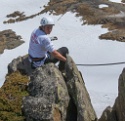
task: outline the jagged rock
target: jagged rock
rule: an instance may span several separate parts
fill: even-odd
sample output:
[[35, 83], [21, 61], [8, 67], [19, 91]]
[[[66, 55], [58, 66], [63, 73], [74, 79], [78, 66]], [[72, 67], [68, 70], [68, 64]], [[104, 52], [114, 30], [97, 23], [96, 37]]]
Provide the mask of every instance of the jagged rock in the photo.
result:
[[84, 81], [81, 74], [78, 70], [78, 69], [75, 64], [71, 57], [69, 57], [71, 56], [67, 57], [66, 70], [66, 77], [68, 89], [71, 96], [77, 108], [77, 121], [96, 121], [97, 119], [96, 114], [91, 103], [91, 100], [89, 95], [86, 89]]
[[30, 78], [30, 82], [28, 88], [29, 96], [25, 97], [23, 100], [23, 104], [22, 109], [27, 121], [77, 121], [96, 121], [97, 119], [94, 109], [93, 109], [89, 95], [85, 87], [82, 76], [80, 74], [75, 64], [70, 56], [67, 56], [66, 69], [66, 73], [61, 73], [57, 67], [57, 66], [52, 63], [50, 63], [38, 68], [31, 74]]
[[28, 59], [28, 55], [22, 57], [20, 56], [14, 59], [13, 60], [12, 62], [8, 64], [8, 73], [12, 73], [16, 71], [19, 71], [24, 74], [29, 75], [33, 72], [33, 70], [30, 65], [30, 63]]
[[[51, 63], [47, 64], [42, 67], [37, 68], [33, 73], [30, 78], [31, 78], [30, 81], [28, 89], [30, 96], [25, 97], [23, 101], [23, 111], [26, 116], [26, 121], [48, 121], [55, 121], [54, 119], [57, 117], [60, 119], [57, 121], [65, 121], [67, 117], [67, 111], [70, 100], [66, 84], [65, 83], [64, 79], [61, 73], [55, 65]], [[55, 116], [56, 114], [56, 117]]]
[[125, 68], [124, 68], [121, 75], [120, 75], [119, 79], [119, 83], [118, 86], [119, 84], [118, 89], [118, 96], [115, 102], [113, 109], [117, 111], [116, 112], [117, 121], [124, 121], [125, 119]]
[[121, 75], [120, 74], [119, 81], [118, 92], [118, 96], [115, 101], [114, 105], [111, 109], [111, 106], [110, 108], [106, 108], [101, 117], [99, 120], [100, 121], [125, 121], [125, 68], [124, 68]]
[[98, 120], [101, 121], [119, 121], [116, 119], [115, 110], [113, 110], [113, 108], [109, 106], [103, 111], [103, 113], [100, 119]]
[[[36, 69], [35, 70], [31, 69], [30, 64], [28, 60], [28, 55], [25, 56], [16, 58], [8, 65], [8, 72], [9, 74], [14, 72], [19, 71], [24, 74], [29, 75], [30, 75], [30, 82], [28, 88], [29, 93], [30, 95], [24, 98], [23, 103], [23, 108], [22, 108], [27, 121], [45, 121], [43, 120], [52, 121], [96, 121], [97, 119], [95, 112], [91, 103], [91, 100], [85, 86], [85, 84], [81, 74], [80, 73], [71, 57], [67, 55], [67, 60], [66, 64], [65, 73], [61, 73], [57, 67], [57, 66], [51, 63], [45, 65]], [[113, 107], [107, 107], [104, 111], [99, 121], [124, 121], [125, 117], [125, 109], [124, 111], [125, 103], [125, 69], [123, 69], [123, 71], [119, 78], [119, 91], [118, 96], [116, 99]]]

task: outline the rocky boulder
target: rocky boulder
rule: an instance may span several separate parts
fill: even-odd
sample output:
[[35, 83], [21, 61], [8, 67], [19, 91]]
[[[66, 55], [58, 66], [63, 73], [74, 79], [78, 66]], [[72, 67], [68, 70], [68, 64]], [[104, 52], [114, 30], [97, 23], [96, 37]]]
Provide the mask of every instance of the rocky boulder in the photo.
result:
[[23, 74], [30, 75], [33, 71], [33, 70], [30, 65], [30, 63], [28, 59], [28, 55], [24, 55], [26, 56], [20, 56], [12, 60], [12, 62], [8, 64], [8, 72], [9, 74], [14, 72], [19, 71]]
[[63, 77], [61, 73], [55, 65], [50, 63], [45, 66], [36, 69], [30, 77], [30, 82], [28, 87], [28, 91], [30, 96], [25, 97], [23, 101], [23, 106], [24, 114], [26, 115], [27, 119], [27, 121], [31, 120], [31, 119], [35, 121], [35, 120], [40, 121], [45, 120], [49, 120], [59, 119], [58, 121], [65, 120], [66, 120], [66, 117], [68, 105], [70, 100], [67, 88]]
[[29, 96], [26, 96], [23, 100], [22, 110], [25, 117], [26, 117], [26, 121], [77, 121], [97, 121], [97, 118], [95, 112], [91, 103], [91, 100], [87, 91], [85, 85], [84, 81], [74, 62], [70, 56], [67, 56], [67, 60], [66, 64], [65, 73], [61, 73], [57, 66], [52, 63], [47, 64], [34, 70], [30, 77], [30, 82], [28, 86], [28, 88]]
[[67, 76], [66, 80], [68, 89], [72, 99], [75, 104], [77, 108], [77, 121], [95, 121], [97, 120], [95, 112], [92, 105], [90, 97], [85, 86], [85, 85], [81, 72], [80, 73], [76, 65], [72, 59], [71, 57], [67, 57], [66, 70], [66, 78]]
[[[26, 120], [27, 121], [80, 121], [96, 121], [98, 120], [92, 105], [90, 97], [85, 86], [84, 80], [82, 76], [71, 57], [67, 55], [67, 60], [65, 68], [65, 72], [61, 73], [57, 66], [52, 63], [47, 64], [34, 70], [30, 68], [30, 64], [28, 60], [28, 55], [25, 56], [16, 58], [8, 65], [8, 71], [9, 75], [8, 74], [7, 79], [9, 79], [10, 74], [19, 71], [24, 75], [30, 76], [30, 81], [27, 88], [29, 96], [24, 97], [22, 106], [23, 116], [25, 116]], [[99, 121], [124, 121], [125, 117], [125, 109], [124, 111], [125, 103], [125, 68], [124, 68], [119, 78], [118, 96], [116, 99], [113, 107], [108, 106], [103, 112], [101, 117], [100, 117]], [[4, 85], [7, 85], [6, 84], [9, 80], [6, 80]], [[22, 85], [22, 81], [18, 86]], [[26, 85], [23, 86], [27, 86], [27, 83]]]

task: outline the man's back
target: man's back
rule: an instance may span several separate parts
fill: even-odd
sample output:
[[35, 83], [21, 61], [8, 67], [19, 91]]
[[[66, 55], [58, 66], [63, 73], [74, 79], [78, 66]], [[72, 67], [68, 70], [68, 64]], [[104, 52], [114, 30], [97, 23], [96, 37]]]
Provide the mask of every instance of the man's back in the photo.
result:
[[35, 29], [32, 33], [30, 39], [29, 50], [28, 51], [31, 56], [34, 57], [40, 58], [45, 56], [47, 53], [47, 51], [53, 51], [54, 48], [52, 43], [51, 42], [50, 38], [48, 38], [48, 36], [42, 31], [38, 28], [39, 29]]

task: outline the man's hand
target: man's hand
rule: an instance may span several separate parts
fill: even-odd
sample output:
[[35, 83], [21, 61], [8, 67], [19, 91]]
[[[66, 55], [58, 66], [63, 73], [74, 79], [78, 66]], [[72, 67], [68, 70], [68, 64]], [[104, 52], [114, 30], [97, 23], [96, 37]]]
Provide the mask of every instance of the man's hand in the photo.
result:
[[64, 63], [66, 60], [66, 58], [62, 55], [56, 50], [55, 49], [52, 53], [53, 56], [59, 60], [63, 61]]

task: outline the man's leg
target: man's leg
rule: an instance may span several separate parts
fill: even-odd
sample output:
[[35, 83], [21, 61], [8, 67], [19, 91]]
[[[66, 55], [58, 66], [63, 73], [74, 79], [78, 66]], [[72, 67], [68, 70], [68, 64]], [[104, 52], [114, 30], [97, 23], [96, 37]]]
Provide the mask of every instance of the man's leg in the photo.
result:
[[[65, 57], [67, 56], [65, 55], [69, 53], [68, 48], [64, 47], [63, 47], [61, 48], [60, 48], [57, 50], [59, 53]], [[45, 60], [45, 64], [50, 62], [57, 63], [59, 60], [54, 57], [50, 54], [50, 57]], [[65, 62], [61, 61], [60, 60], [59, 66], [59, 70], [64, 70], [65, 68]]]
[[[57, 50], [57, 51], [65, 57], [66, 57], [66, 54], [69, 54], [68, 48], [64, 47], [60, 48]], [[65, 68], [65, 62], [61, 61], [60, 60], [59, 66], [59, 70], [64, 70]]]

